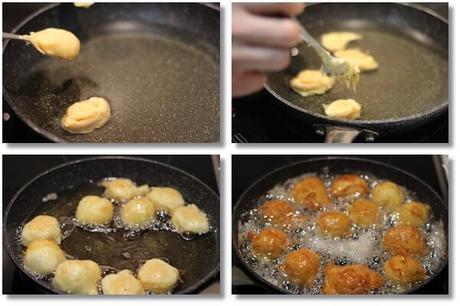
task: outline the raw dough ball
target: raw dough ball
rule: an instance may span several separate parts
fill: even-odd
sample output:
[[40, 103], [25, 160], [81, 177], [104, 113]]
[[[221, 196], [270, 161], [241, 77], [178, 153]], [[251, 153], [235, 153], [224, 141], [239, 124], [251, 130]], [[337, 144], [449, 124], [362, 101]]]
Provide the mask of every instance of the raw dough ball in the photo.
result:
[[405, 197], [404, 193], [400, 187], [394, 183], [389, 181], [385, 181], [378, 184], [374, 187], [371, 194], [373, 202], [381, 206], [389, 212], [392, 212], [402, 205], [404, 203]]
[[367, 194], [369, 190], [366, 180], [357, 175], [348, 174], [344, 174], [337, 177], [332, 184], [331, 188], [331, 192], [334, 197], [345, 197], [357, 193], [363, 196]]
[[280, 200], [268, 200], [258, 209], [259, 213], [262, 217], [270, 220], [272, 224], [277, 225], [285, 225], [290, 224], [295, 214], [295, 210], [293, 206], [286, 201]]
[[174, 209], [185, 204], [185, 202], [181, 194], [176, 189], [168, 187], [152, 187], [151, 191], [146, 195], [150, 200], [154, 203], [157, 210], [163, 210], [167, 212], [167, 213], [171, 213]]
[[155, 216], [155, 206], [148, 198], [144, 197], [138, 197], [132, 199], [125, 204], [122, 205], [121, 212], [121, 218], [124, 224], [130, 227], [141, 227], [150, 224], [154, 220]]
[[378, 64], [374, 58], [370, 55], [366, 53], [365, 53], [358, 48], [351, 48], [353, 49], [342, 50], [336, 51], [334, 54], [336, 57], [352, 61], [358, 64], [360, 71], [370, 71], [375, 70], [378, 68]]
[[304, 70], [299, 72], [297, 76], [290, 81], [290, 85], [293, 90], [303, 96], [318, 95], [323, 94], [332, 88], [335, 82], [335, 78], [329, 77], [321, 72], [320, 70]]
[[57, 268], [53, 282], [53, 284], [57, 289], [67, 293], [73, 294], [96, 295], [98, 294], [98, 283], [101, 279], [102, 272], [98, 264], [90, 260], [66, 260], [60, 264]]
[[272, 228], [263, 228], [252, 240], [252, 248], [255, 254], [269, 257], [274, 258], [286, 252], [289, 244], [289, 240], [287, 235], [283, 232], [279, 230]]
[[362, 35], [352, 32], [332, 32], [324, 34], [321, 37], [321, 43], [323, 47], [332, 52], [334, 52], [340, 50], [346, 49], [349, 42], [358, 40], [362, 39]]
[[178, 207], [173, 211], [171, 220], [174, 225], [179, 232], [186, 232], [202, 234], [209, 231], [209, 224], [208, 220], [207, 215], [198, 208], [195, 204], [190, 204], [192, 205]]
[[38, 32], [32, 32], [28, 35], [24, 35], [24, 38], [34, 45], [35, 48], [42, 53], [45, 54], [62, 58], [70, 60], [74, 58], [79, 54], [80, 48], [80, 42], [78, 38], [72, 33], [66, 30], [53, 28], [49, 28]]
[[404, 256], [398, 255], [391, 258], [385, 262], [383, 269], [385, 276], [389, 279], [391, 283], [404, 286], [410, 285], [412, 283], [423, 280], [425, 278], [426, 272], [422, 265], [416, 258], [409, 256]]
[[313, 176], [304, 179], [296, 183], [293, 187], [291, 192], [296, 202], [300, 203], [302, 205], [310, 210], [316, 211], [320, 209], [330, 205], [332, 202], [327, 192], [326, 186], [325, 186], [323, 181], [317, 177]]
[[325, 234], [333, 236], [342, 237], [348, 236], [351, 232], [351, 226], [352, 224], [350, 219], [345, 213], [334, 211], [329, 211], [323, 212], [318, 216], [317, 224], [318, 222], [319, 227]]
[[320, 264], [320, 257], [317, 253], [312, 250], [308, 249], [299, 249], [288, 254], [284, 263], [282, 269], [288, 276], [289, 280], [293, 283], [297, 285], [310, 286], [312, 282], [316, 276], [319, 270]]
[[325, 279], [323, 292], [326, 294], [367, 294], [374, 290], [378, 289], [383, 283], [383, 278], [379, 273], [371, 270], [365, 265], [356, 264], [352, 265], [337, 266], [330, 263], [325, 267]]
[[24, 267], [29, 271], [35, 274], [40, 274], [44, 275], [52, 273], [56, 270], [57, 266], [65, 260], [65, 255], [64, 253], [56, 242], [52, 240], [35, 240], [30, 243], [25, 252], [23, 257]]
[[106, 188], [104, 196], [111, 198], [118, 201], [126, 201], [136, 196], [140, 195], [144, 195], [148, 193], [149, 189], [148, 185], [143, 185], [138, 187], [135, 183], [128, 179], [124, 178], [119, 178], [115, 179], [107, 180], [102, 182], [102, 185]]
[[108, 200], [97, 196], [86, 196], [80, 200], [76, 213], [76, 217], [80, 223], [85, 224], [90, 224], [94, 225], [99, 224], [103, 224], [107, 223], [111, 221], [113, 217], [113, 211], [114, 211], [112, 203]]
[[179, 272], [176, 268], [171, 265], [160, 259], [150, 259], [139, 269], [138, 276], [141, 283], [146, 290], [153, 293], [159, 294], [171, 292], [176, 286], [179, 279]]
[[138, 279], [134, 276], [132, 271], [128, 270], [123, 270], [115, 274], [111, 274], [107, 275], [102, 279], [101, 284], [102, 290], [104, 295], [144, 295], [145, 293], [144, 289], [142, 285]]
[[419, 227], [427, 223], [430, 213], [430, 206], [417, 202], [409, 202], [399, 207], [396, 211], [397, 215], [396, 222], [397, 224], [406, 225], [410, 225], [414, 226]]
[[51, 216], [39, 215], [34, 218], [25, 225], [22, 230], [22, 244], [27, 247], [31, 241], [36, 240], [52, 240], [59, 244], [61, 240], [61, 233], [59, 225], [57, 219]]
[[328, 117], [342, 119], [352, 119], [352, 120], [360, 118], [362, 108], [359, 103], [352, 99], [340, 99], [332, 102], [333, 103], [323, 105], [325, 113]]
[[388, 252], [392, 255], [409, 255], [420, 256], [425, 254], [427, 250], [427, 245], [424, 237], [421, 231], [419, 231], [415, 226], [401, 225], [389, 229], [383, 238], [383, 245]]
[[111, 116], [111, 110], [108, 101], [99, 97], [92, 97], [87, 100], [76, 102], [67, 108], [66, 112], [61, 121], [61, 127], [72, 134], [87, 134], [98, 128], [100, 128], [108, 122]]
[[348, 211], [350, 219], [357, 225], [363, 228], [367, 228], [380, 223], [381, 219], [380, 208], [374, 203], [368, 200], [364, 199], [359, 199], [354, 201]]

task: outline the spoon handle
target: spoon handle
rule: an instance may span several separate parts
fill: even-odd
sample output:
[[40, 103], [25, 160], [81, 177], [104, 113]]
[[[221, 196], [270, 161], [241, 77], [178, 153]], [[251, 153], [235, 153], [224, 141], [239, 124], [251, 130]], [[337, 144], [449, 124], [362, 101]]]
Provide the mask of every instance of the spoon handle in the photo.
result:
[[2, 35], [3, 39], [10, 39], [25, 40], [23, 36], [21, 35], [14, 34], [10, 33], [6, 33], [4, 31]]

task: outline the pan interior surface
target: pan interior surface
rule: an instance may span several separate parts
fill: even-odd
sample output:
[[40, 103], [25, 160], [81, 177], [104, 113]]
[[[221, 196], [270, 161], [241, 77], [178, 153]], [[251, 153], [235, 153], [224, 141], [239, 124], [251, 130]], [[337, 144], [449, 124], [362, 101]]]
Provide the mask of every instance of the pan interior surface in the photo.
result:
[[323, 105], [339, 99], [354, 99], [362, 105], [361, 117], [358, 121], [365, 121], [386, 120], [410, 117], [428, 112], [448, 100], [448, 61], [445, 51], [439, 50], [429, 37], [416, 30], [406, 30], [374, 24], [370, 21], [354, 20], [344, 20], [340, 22], [327, 22], [327, 24], [310, 24], [307, 28], [318, 41], [322, 33], [344, 31], [352, 31], [362, 35], [363, 39], [349, 44], [348, 48], [358, 47], [362, 50], [371, 54], [379, 64], [378, 70], [369, 72], [361, 72], [360, 79], [355, 93], [341, 82], [337, 82], [332, 89], [323, 95], [316, 95], [305, 97], [301, 96], [290, 89], [289, 82], [298, 72], [304, 69], [317, 69], [321, 68], [321, 62], [313, 50], [303, 43], [299, 44], [299, 55], [293, 58], [291, 66], [284, 72], [270, 74], [268, 84], [272, 91], [281, 98], [308, 112], [323, 115], [324, 111]]

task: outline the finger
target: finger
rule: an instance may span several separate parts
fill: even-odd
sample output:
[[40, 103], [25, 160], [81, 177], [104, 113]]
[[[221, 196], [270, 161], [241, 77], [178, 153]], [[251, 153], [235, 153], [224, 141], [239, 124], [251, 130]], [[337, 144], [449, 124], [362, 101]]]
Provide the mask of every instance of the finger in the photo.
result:
[[251, 70], [266, 71], [275, 71], [282, 70], [289, 66], [290, 62], [290, 52], [286, 49], [255, 47], [243, 45], [239, 45], [232, 49], [232, 62], [233, 64], [232, 69], [235, 71], [247, 71]]
[[296, 16], [302, 13], [305, 9], [305, 5], [301, 3], [273, 3], [261, 4], [251, 3], [249, 4], [244, 4], [244, 8], [245, 7], [251, 12], [258, 14], [280, 14], [284, 16]]
[[258, 91], [262, 89], [266, 81], [266, 77], [264, 73], [252, 71], [254, 72], [248, 72], [240, 74], [233, 74], [232, 81], [232, 95], [235, 97], [239, 97], [253, 93]]

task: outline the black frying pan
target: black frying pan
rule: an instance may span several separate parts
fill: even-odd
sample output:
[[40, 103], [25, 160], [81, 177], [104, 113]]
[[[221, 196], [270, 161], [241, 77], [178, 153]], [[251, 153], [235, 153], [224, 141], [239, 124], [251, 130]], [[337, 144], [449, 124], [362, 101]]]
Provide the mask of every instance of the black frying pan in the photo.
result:
[[[418, 127], [446, 112], [448, 107], [448, 21], [431, 11], [414, 5], [391, 3], [322, 3], [307, 6], [299, 20], [310, 33], [318, 39], [324, 33], [335, 31], [353, 31], [363, 34], [363, 40], [350, 43], [348, 47], [358, 47], [371, 53], [379, 63], [379, 70], [372, 72], [363, 72], [355, 94], [342, 85], [336, 85], [326, 94], [307, 97], [302, 97], [290, 89], [289, 82], [302, 68], [319, 69], [321, 65], [319, 58], [306, 44], [299, 44], [299, 55], [294, 57], [291, 66], [283, 72], [270, 74], [266, 89], [282, 102], [280, 106], [298, 124], [300, 129], [315, 124], [314, 128], [326, 129], [326, 142], [350, 142], [361, 132], [368, 141], [372, 141], [380, 136], [389, 136]], [[333, 120], [324, 115], [323, 104], [328, 104], [335, 100], [353, 98], [363, 106], [360, 120]]]
[[[248, 187], [238, 200], [233, 210], [232, 221], [232, 230], [233, 250], [237, 255], [239, 260], [248, 271], [260, 282], [281, 292], [291, 294], [291, 292], [266, 280], [251, 268], [251, 266], [245, 262], [239, 249], [238, 232], [238, 223], [243, 213], [255, 208], [260, 204], [259, 199], [269, 190], [278, 184], [284, 183], [288, 179], [293, 178], [306, 173], [321, 173], [324, 169], [328, 169], [329, 173], [333, 174], [356, 173], [364, 173], [371, 174], [380, 179], [387, 179], [403, 186], [408, 190], [416, 193], [417, 200], [430, 204], [436, 220], [441, 219], [445, 225], [446, 240], [449, 241], [448, 236], [448, 210], [447, 205], [443, 200], [430, 186], [411, 174], [405, 171], [383, 163], [359, 158], [337, 157], [328, 157], [324, 158], [316, 158], [290, 164], [270, 172]], [[435, 278], [444, 268], [447, 263], [447, 259], [437, 272], [430, 276], [425, 282], [411, 288], [410, 292], [414, 291]]]
[[[120, 269], [124, 268], [137, 271], [140, 262], [153, 257], [165, 258], [181, 271], [182, 282], [173, 293], [189, 293], [199, 288], [219, 271], [220, 259], [219, 252], [220, 248], [219, 235], [220, 206], [219, 197], [208, 187], [196, 178], [176, 168], [161, 163], [139, 158], [113, 157], [99, 157], [67, 163], [47, 171], [33, 179], [18, 191], [7, 207], [3, 220], [3, 239], [10, 257], [21, 270], [43, 289], [57, 293], [47, 281], [35, 278], [22, 267], [21, 258], [23, 249], [18, 238], [18, 229], [36, 215], [47, 212], [58, 217], [63, 215], [68, 216], [65, 212], [67, 203], [76, 204], [82, 196], [96, 192], [103, 192], [103, 188], [87, 187], [90, 180], [96, 182], [105, 177], [126, 177], [140, 184], [171, 186], [179, 190], [186, 201], [195, 203], [209, 215], [211, 226], [216, 230], [186, 242], [177, 234], [167, 231], [148, 231], [128, 242], [121, 238], [122, 232], [108, 238], [107, 234], [91, 233], [77, 229], [67, 238], [62, 241], [61, 246], [67, 253], [80, 259], [91, 259], [103, 266], [115, 266]], [[42, 202], [42, 198], [51, 193], [58, 193], [58, 199], [54, 201]], [[80, 194], [72, 192], [69, 195], [69, 190], [82, 190]], [[126, 252], [130, 253], [130, 258], [126, 258]]]
[[[35, 131], [56, 142], [128, 142], [132, 143], [151, 142], [183, 142], [202, 143], [219, 141], [220, 93], [219, 89], [220, 15], [218, 10], [210, 6], [192, 3], [97, 3], [88, 9], [76, 8], [71, 3], [48, 6], [28, 18], [14, 29], [15, 33], [24, 34], [50, 27], [64, 28], [76, 34], [82, 44], [80, 55], [72, 62], [44, 56], [21, 41], [8, 41], [4, 44], [3, 61], [4, 97], [14, 111]], [[106, 126], [87, 135], [72, 135], [60, 128], [60, 121], [68, 105], [91, 96], [102, 96], [109, 100], [112, 110], [112, 118]]]

